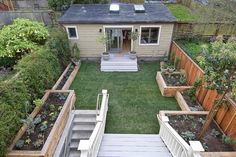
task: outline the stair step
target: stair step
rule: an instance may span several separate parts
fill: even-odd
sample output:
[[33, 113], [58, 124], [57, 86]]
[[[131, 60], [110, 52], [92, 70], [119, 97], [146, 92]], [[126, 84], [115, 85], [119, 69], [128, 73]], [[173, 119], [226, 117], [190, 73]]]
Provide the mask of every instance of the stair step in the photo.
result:
[[103, 62], [102, 61], [101, 66], [137, 66], [137, 62]]
[[74, 112], [78, 117], [79, 114], [88, 115], [96, 115], [98, 111], [94, 110], [74, 110]]
[[80, 151], [76, 150], [71, 150], [69, 153], [68, 157], [79, 157], [81, 153]]
[[79, 117], [75, 117], [73, 123], [76, 124], [86, 124], [84, 125], [89, 124], [95, 124], [96, 122], [96, 117], [92, 117], [88, 116], [89, 117], [77, 116]]
[[82, 131], [80, 130], [87, 131], [85, 130], [89, 131], [93, 131], [93, 130], [95, 126], [95, 124], [92, 124], [82, 125], [77, 124], [73, 126], [72, 129], [74, 131]]
[[70, 149], [76, 149], [77, 151], [80, 141], [71, 141], [70, 145]]
[[92, 131], [80, 131], [76, 132], [73, 132], [71, 137], [72, 141], [86, 140], [89, 139], [92, 133]]

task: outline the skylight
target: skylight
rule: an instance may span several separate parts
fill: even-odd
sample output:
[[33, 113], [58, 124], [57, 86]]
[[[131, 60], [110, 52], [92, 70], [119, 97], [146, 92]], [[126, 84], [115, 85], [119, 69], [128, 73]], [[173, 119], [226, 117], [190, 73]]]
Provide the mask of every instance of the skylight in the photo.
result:
[[110, 4], [110, 12], [119, 12], [120, 9], [119, 4]]
[[145, 9], [143, 5], [139, 4], [140, 5], [134, 5], [135, 12], [138, 13], [144, 13], [145, 11]]

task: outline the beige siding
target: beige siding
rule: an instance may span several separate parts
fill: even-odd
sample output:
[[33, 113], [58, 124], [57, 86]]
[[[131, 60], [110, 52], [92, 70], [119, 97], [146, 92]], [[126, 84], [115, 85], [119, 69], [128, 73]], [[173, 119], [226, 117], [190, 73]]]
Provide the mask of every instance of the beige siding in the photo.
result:
[[[137, 53], [139, 57], [160, 57], [165, 55], [165, 53], [169, 53], [170, 46], [172, 38], [173, 26], [175, 25], [171, 24], [156, 24], [153, 26], [160, 26], [161, 28], [160, 34], [159, 45], [140, 45], [139, 42], [141, 41], [137, 40], [136, 39], [135, 43], [134, 48]], [[147, 26], [144, 24], [142, 25], [135, 25], [135, 29], [138, 29], [139, 33], [140, 31], [140, 26]]]
[[[82, 57], [100, 57], [102, 53], [105, 49], [103, 45], [97, 41], [97, 39], [100, 35], [104, 33], [104, 32], [100, 33], [98, 29], [103, 29], [104, 24], [80, 24], [76, 26], [78, 30], [79, 39], [70, 39], [72, 45], [75, 41], [78, 45], [80, 50], [81, 56]], [[169, 52], [169, 50], [171, 42], [173, 29], [174, 24], [154, 24], [160, 26], [161, 26], [161, 30], [160, 34], [159, 45], [139, 45], [139, 40], [135, 41], [133, 46], [139, 57], [157, 57], [164, 56], [164, 54]], [[146, 26], [147, 24], [134, 25], [128, 24], [128, 26], [134, 26], [134, 30], [137, 29], [140, 31], [140, 26]], [[104, 25], [107, 26], [111, 26], [109, 25]], [[115, 25], [113, 26], [117, 26], [119, 25]], [[69, 25], [64, 25], [67, 26]], [[124, 26], [126, 25], [121, 25]]]

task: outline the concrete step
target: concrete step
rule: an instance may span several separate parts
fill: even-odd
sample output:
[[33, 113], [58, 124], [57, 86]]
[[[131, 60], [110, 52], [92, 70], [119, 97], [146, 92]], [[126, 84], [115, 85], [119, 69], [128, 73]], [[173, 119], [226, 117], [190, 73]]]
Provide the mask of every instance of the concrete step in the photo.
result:
[[71, 138], [71, 142], [74, 141], [84, 140], [88, 140], [90, 137], [92, 133], [92, 131], [76, 131], [78, 132], [73, 132]]
[[93, 131], [94, 127], [95, 129], [95, 124], [86, 124], [82, 125], [80, 124], [76, 124], [72, 127], [72, 131]]
[[68, 157], [80, 157], [81, 152], [77, 150], [71, 150], [69, 153]]

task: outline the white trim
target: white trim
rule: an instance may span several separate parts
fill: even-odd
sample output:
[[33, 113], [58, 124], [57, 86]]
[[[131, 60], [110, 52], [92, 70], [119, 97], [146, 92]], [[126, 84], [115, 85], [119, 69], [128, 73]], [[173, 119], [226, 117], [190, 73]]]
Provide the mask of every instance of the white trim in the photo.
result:
[[[131, 28], [131, 31], [134, 32], [134, 26], [132, 25], [104, 25], [103, 28], [104, 36], [106, 32], [105, 31], [106, 28]], [[133, 40], [131, 40], [131, 51], [133, 51], [133, 44], [134, 44]], [[105, 48], [105, 53], [106, 51], [106, 46]]]
[[[69, 39], [79, 39], [78, 33], [77, 26], [73, 25], [67, 25], [69, 26], [65, 26], [68, 38]], [[76, 37], [71, 37], [69, 36], [69, 32], [68, 28], [75, 28], [76, 33]]]
[[[140, 27], [139, 34], [140, 32], [139, 37], [139, 45], [144, 46], [148, 46], [159, 45], [160, 43], [160, 39], [161, 29], [161, 25], [141, 25]], [[141, 32], [142, 28], [145, 28], [143, 27], [150, 28], [159, 28], [158, 37], [158, 42], [156, 43], [149, 44], [145, 44], [141, 43]]]

